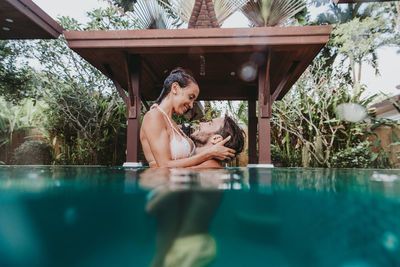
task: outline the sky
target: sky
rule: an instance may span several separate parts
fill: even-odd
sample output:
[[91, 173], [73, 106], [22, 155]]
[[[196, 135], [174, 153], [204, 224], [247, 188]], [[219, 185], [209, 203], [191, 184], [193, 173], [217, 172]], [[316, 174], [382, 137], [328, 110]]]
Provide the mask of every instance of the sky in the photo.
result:
[[[395, 95], [400, 94], [400, 90], [395, 87], [400, 84], [400, 53], [396, 53], [400, 48], [388, 47], [378, 49], [378, 63], [381, 76], [376, 76], [372, 67], [364, 64], [362, 71], [362, 83], [368, 87], [365, 95], [370, 95], [381, 92], [388, 95]], [[70, 16], [82, 23], [87, 23], [86, 12], [98, 7], [105, 7], [109, 4], [102, 0], [70, 0], [66, 1], [56, 0], [32, 0], [36, 4], [52, 17], [56, 18], [60, 16]], [[243, 16], [239, 13], [237, 13], [228, 18], [222, 27], [247, 27], [247, 23]]]

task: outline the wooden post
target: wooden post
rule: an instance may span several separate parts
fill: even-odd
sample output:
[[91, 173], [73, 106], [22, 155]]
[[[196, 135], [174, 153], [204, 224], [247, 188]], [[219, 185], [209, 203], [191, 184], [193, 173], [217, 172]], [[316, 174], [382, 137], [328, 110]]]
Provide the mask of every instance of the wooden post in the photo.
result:
[[141, 105], [139, 88], [140, 86], [140, 79], [141, 59], [138, 55], [127, 56], [129, 76], [128, 91], [129, 100], [127, 106], [127, 149], [126, 162], [138, 162], [139, 140], [140, 119], [141, 113]]
[[248, 99], [248, 152], [248, 163], [251, 164], [256, 164], [257, 162], [257, 153], [256, 149], [257, 143], [257, 123], [256, 104], [256, 100], [254, 96], [255, 95], [250, 95]]
[[266, 65], [260, 67], [258, 74], [258, 138], [258, 164], [271, 164], [271, 147], [270, 149], [271, 142], [270, 125], [271, 111], [271, 107], [272, 103], [270, 89], [270, 80], [269, 76], [270, 68], [270, 59], [271, 51], [267, 55], [267, 61]]

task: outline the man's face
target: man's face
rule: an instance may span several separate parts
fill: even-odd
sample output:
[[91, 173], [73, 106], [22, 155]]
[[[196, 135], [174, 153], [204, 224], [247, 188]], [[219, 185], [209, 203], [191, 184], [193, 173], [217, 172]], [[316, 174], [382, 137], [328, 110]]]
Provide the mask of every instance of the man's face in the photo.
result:
[[191, 134], [191, 138], [197, 143], [202, 144], [207, 144], [207, 143], [212, 136], [215, 135], [218, 130], [220, 130], [224, 123], [224, 118], [216, 118], [210, 121], [200, 123], [199, 127], [196, 131]]

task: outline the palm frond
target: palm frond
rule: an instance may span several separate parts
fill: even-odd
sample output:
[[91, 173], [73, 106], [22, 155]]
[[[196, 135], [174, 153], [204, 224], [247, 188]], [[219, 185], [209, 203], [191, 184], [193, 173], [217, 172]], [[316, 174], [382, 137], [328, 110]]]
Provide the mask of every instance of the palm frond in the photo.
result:
[[248, 1], [249, 0], [214, 0], [214, 9], [216, 14], [217, 20], [220, 25], [230, 16], [235, 12], [242, 8]]
[[133, 14], [137, 19], [139, 26], [143, 29], [169, 29], [174, 28], [174, 22], [172, 18], [168, 14], [164, 8], [155, 0], [138, 0], [134, 6]]
[[189, 22], [194, 6], [195, 0], [169, 0], [168, 2], [161, 0], [159, 0], [159, 2], [176, 14], [180, 19], [187, 23]]
[[266, 26], [274, 26], [283, 24], [286, 20], [292, 17], [304, 9], [306, 5], [305, 1], [301, 0], [249, 0], [241, 9], [242, 13], [247, 17], [253, 26], [259, 27]]
[[[138, 1], [136, 0], [113, 0], [114, 4], [125, 11], [123, 12], [133, 11], [134, 9], [134, 4]], [[111, 2], [111, 0], [107, 1], [110, 2]]]
[[[235, 12], [239, 10], [249, 1], [247, 0], [213, 0], [215, 13], [217, 20], [220, 25], [231, 15]], [[166, 7], [170, 9], [181, 19], [187, 23], [189, 23], [190, 18], [195, 4], [196, 0], [168, 0], [169, 4], [165, 1], [159, 0], [159, 2], [163, 3]]]

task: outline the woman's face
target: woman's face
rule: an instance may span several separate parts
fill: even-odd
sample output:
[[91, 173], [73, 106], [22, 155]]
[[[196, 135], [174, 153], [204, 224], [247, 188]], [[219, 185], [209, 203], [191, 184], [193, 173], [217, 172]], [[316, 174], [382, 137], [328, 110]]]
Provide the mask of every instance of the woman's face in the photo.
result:
[[178, 83], [173, 83], [171, 90], [173, 94], [174, 98], [174, 112], [180, 115], [184, 114], [188, 110], [193, 108], [194, 101], [196, 100], [199, 94], [199, 86], [192, 82], [190, 82], [188, 86], [184, 88], [181, 88]]

